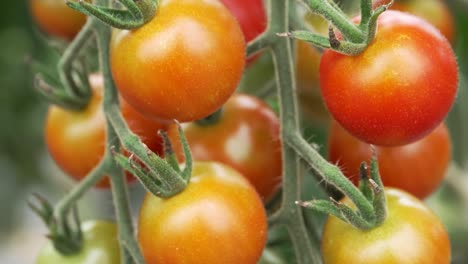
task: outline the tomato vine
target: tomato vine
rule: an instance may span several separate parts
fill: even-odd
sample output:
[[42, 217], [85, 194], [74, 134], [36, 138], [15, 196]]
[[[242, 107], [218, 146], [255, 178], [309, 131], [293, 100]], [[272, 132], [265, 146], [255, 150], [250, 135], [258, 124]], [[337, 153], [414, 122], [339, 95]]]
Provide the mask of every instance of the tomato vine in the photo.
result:
[[[267, 30], [247, 45], [247, 55], [250, 56], [262, 50], [269, 52], [273, 59], [281, 127], [283, 174], [281, 202], [278, 209], [271, 214], [268, 219], [270, 229], [281, 226], [286, 227], [293, 245], [297, 263], [322, 263], [318, 240], [310, 230], [316, 228], [305, 221], [303, 207], [310, 207], [318, 211], [329, 213], [361, 229], [369, 229], [379, 225], [386, 219], [386, 202], [382, 183], [379, 177], [376, 161], [372, 160], [370, 179], [365, 178], [360, 189], [352, 184], [343, 174], [338, 167], [326, 161], [302, 136], [298, 110], [294, 69], [294, 56], [291, 40], [284, 36], [291, 36], [312, 42], [321, 47], [332, 48], [340, 52], [355, 55], [363, 51], [374, 37], [377, 17], [385, 10], [386, 6], [381, 7], [374, 11], [370, 0], [361, 0], [362, 19], [359, 25], [355, 25], [346, 19], [341, 11], [328, 1], [309, 1], [309, 6], [329, 19], [350, 42], [345, 41], [339, 42], [331, 29], [329, 39], [299, 31], [290, 32], [291, 24], [295, 24], [295, 0], [265, 0], [268, 22]], [[185, 153], [186, 162], [184, 170], [179, 168], [172, 152], [164, 159], [151, 152], [129, 128], [120, 112], [119, 99], [110, 68], [110, 57], [111, 27], [104, 23], [120, 28], [133, 28], [143, 24], [153, 17], [157, 5], [155, 0], [132, 1], [124, 0], [119, 1], [128, 9], [124, 11], [109, 8], [111, 0], [96, 0], [94, 4], [90, 4], [85, 1], [68, 1], [70, 6], [91, 16], [85, 26], [65, 51], [58, 65], [60, 80], [66, 95], [70, 97], [69, 109], [83, 109], [90, 95], [89, 87], [82, 87], [75, 85], [72, 73], [73, 63], [89, 41], [97, 42], [99, 52], [99, 64], [104, 77], [103, 109], [106, 117], [107, 129], [105, 154], [98, 166], [58, 203], [54, 210], [54, 215], [60, 223], [66, 220], [69, 211], [83, 195], [105, 175], [109, 174], [117, 219], [122, 263], [145, 264], [139, 245], [135, 237], [128, 199], [128, 193], [122, 168], [130, 171], [142, 182], [149, 192], [163, 198], [170, 197], [184, 190], [190, 179], [192, 168], [192, 162], [187, 143], [182, 133], [180, 134]], [[302, 175], [304, 166], [309, 166], [317, 177], [334, 186], [349, 198], [356, 207], [356, 212], [346, 205], [335, 201], [317, 200], [310, 202], [301, 202]], [[64, 99], [51, 95], [45, 88], [40, 91], [54, 102]], [[133, 154], [130, 159], [118, 153], [121, 147]], [[134, 162], [133, 157], [137, 157], [146, 168], [142, 168]]]

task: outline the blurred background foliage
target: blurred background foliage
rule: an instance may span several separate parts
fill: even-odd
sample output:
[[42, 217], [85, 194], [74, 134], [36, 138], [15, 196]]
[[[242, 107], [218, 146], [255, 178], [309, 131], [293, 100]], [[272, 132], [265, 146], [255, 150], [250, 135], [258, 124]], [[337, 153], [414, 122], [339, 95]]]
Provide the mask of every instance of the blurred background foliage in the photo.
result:
[[[27, 58], [39, 58], [43, 61], [48, 59], [51, 49], [44, 41], [44, 38], [33, 24], [28, 13], [27, 0], [1, 2], [4, 12], [0, 18], [0, 174], [0, 213], [0, 260], [2, 264], [2, 243], [25, 228], [25, 223], [36, 217], [26, 211], [26, 202], [32, 192], [45, 193], [57, 199], [74, 184], [67, 178], [63, 176], [53, 164], [44, 147], [43, 129], [47, 105], [33, 90], [33, 75], [27, 64]], [[468, 1], [460, 1], [448, 0], [456, 19], [457, 31], [454, 46], [458, 58], [461, 74], [459, 91], [456, 103], [447, 120], [452, 135], [454, 163], [448, 173], [447, 180], [439, 190], [426, 201], [442, 219], [447, 226], [451, 237], [453, 250], [453, 263], [468, 263], [468, 178], [466, 174], [468, 166]], [[270, 56], [264, 55], [247, 70], [240, 89], [250, 91], [259, 87], [270, 87], [275, 84], [271, 79], [272, 64]], [[91, 191], [90, 198], [81, 203], [84, 214], [96, 215], [93, 209], [103, 203], [107, 209], [97, 212], [102, 216], [111, 215], [112, 207], [108, 192]], [[322, 120], [310, 121], [304, 122], [304, 133], [310, 141], [321, 146], [322, 154], [325, 149], [327, 125]], [[290, 260], [292, 252], [287, 242], [282, 241], [284, 230], [280, 230], [272, 235], [274, 242], [265, 255], [263, 263], [274, 263], [267, 261], [270, 255], [280, 255]], [[341, 5], [348, 10], [355, 10], [358, 1], [343, 0]], [[303, 193], [311, 193], [311, 188], [317, 190], [315, 181], [309, 179]], [[134, 187], [136, 195], [135, 200], [141, 199], [141, 188]], [[34, 224], [44, 233], [44, 229], [37, 220]], [[271, 105], [275, 106], [275, 98], [270, 99]], [[259, 90], [259, 94], [263, 96], [266, 90]], [[89, 203], [90, 200], [100, 201], [100, 203]], [[19, 261], [14, 263], [27, 263]]]
[[0, 237], [4, 236], [6, 231], [11, 231], [17, 213], [16, 209], [20, 203], [24, 203], [24, 193], [32, 183], [39, 183], [42, 178], [40, 166], [45, 155], [42, 130], [47, 104], [39, 99], [38, 95], [32, 89], [32, 75], [24, 60], [41, 52], [38, 43], [38, 35], [34, 32], [28, 12], [26, 0], [21, 1], [3, 1], [2, 5], [4, 12], [0, 18], [0, 85], [0, 175], [1, 179], [0, 190], [0, 210], [3, 214], [0, 218]]

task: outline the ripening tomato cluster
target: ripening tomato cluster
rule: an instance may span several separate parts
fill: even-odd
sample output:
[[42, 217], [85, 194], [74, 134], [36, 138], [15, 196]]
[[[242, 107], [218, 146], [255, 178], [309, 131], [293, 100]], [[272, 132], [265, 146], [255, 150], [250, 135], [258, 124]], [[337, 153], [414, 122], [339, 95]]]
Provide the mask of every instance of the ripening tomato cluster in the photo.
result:
[[[253, 96], [235, 92], [246, 66], [256, 58], [246, 58], [246, 44], [265, 30], [267, 21], [263, 0], [160, 0], [155, 18], [139, 28], [130, 30], [114, 29], [110, 46], [110, 69], [119, 95], [121, 112], [129, 127], [151, 151], [163, 157], [163, 143], [156, 131], [167, 130], [180, 164], [185, 161], [175, 120], [179, 121], [189, 144], [194, 163], [191, 179], [186, 189], [170, 198], [160, 198], [148, 192], [141, 206], [138, 221], [138, 239], [146, 263], [213, 263], [256, 264], [265, 246], [268, 230], [264, 204], [272, 198], [281, 186], [283, 169], [279, 119], [266, 103]], [[420, 200], [433, 192], [442, 180], [451, 158], [450, 138], [443, 121], [453, 103], [458, 83], [457, 64], [449, 41], [437, 30], [422, 19], [396, 11], [386, 11], [379, 17], [376, 37], [362, 54], [352, 57], [328, 50], [322, 52], [303, 42], [296, 42], [296, 78], [303, 115], [310, 113], [315, 116], [307, 121], [333, 119], [329, 133], [329, 160], [338, 165], [349, 179], [358, 184], [360, 162], [370, 162], [372, 154], [370, 144], [374, 144], [384, 185], [408, 191], [411, 195], [393, 188], [386, 191], [389, 216], [382, 225], [367, 231], [358, 230], [334, 217], [327, 219], [322, 239], [322, 251], [325, 263], [449, 263], [450, 247], [445, 229], [437, 218]], [[62, 170], [77, 180], [85, 178], [102, 160], [107, 142], [105, 114], [103, 110], [103, 75], [97, 72], [88, 77], [93, 94], [85, 110], [75, 111], [50, 106], [46, 124], [46, 143], [51, 156]], [[55, 21], [52, 15], [65, 8], [63, 1], [30, 0], [31, 10], [40, 28], [49, 34], [71, 40], [87, 19], [72, 10], [67, 22]], [[89, 242], [93, 236], [116, 238], [115, 229], [107, 226], [94, 235], [94, 228], [85, 228], [84, 252], [94, 248], [118, 248], [114, 241]], [[49, 245], [38, 263], [66, 263]], [[65, 260], [69, 263], [84, 263], [81, 255]], [[107, 176], [95, 186], [109, 188]], [[409, 241], [419, 246], [401, 249]], [[115, 253], [109, 263], [117, 263]], [[127, 181], [135, 178], [127, 172]], [[446, 37], [453, 39], [449, 30]]]
[[[263, 32], [266, 26], [266, 15], [262, 1], [220, 1], [165, 0], [160, 2], [156, 17], [137, 30], [114, 30], [111, 44], [110, 64], [114, 80], [120, 95], [121, 111], [130, 129], [154, 152], [162, 156], [162, 142], [156, 131], [167, 130], [182, 163], [183, 157], [176, 126], [172, 120], [186, 122], [183, 126], [195, 160], [190, 183], [183, 192], [165, 200], [148, 193], [141, 207], [138, 228], [138, 238], [146, 263], [221, 263], [257, 263], [264, 248], [267, 234], [267, 222], [262, 200], [267, 202], [281, 185], [281, 147], [278, 116], [263, 102], [252, 96], [234, 93], [244, 70], [246, 42]], [[89, 76], [92, 96], [86, 108], [80, 111], [65, 110], [56, 106], [50, 107], [46, 124], [46, 142], [52, 157], [63, 171], [78, 180], [86, 176], [98, 165], [104, 154], [106, 142], [106, 120], [102, 105], [103, 75], [97, 73]], [[52, 35], [68, 39], [75, 35], [82, 24], [62, 35], [42, 25], [42, 18], [31, 9], [41, 28]], [[211, 125], [193, 122], [208, 116], [224, 105], [222, 113]], [[52, 245], [39, 258], [57, 262], [63, 259], [54, 255]], [[44, 12], [51, 12], [48, 8], [66, 8], [63, 3], [48, 1], [49, 6], [39, 8]], [[107, 177], [95, 186], [108, 189], [109, 182]], [[85, 240], [85, 252], [96, 243]], [[82, 255], [66, 261], [80, 261]], [[127, 174], [128, 181], [134, 180], [133, 176]], [[94, 233], [84, 228], [85, 235]], [[38, 3], [31, 1], [32, 7]]]

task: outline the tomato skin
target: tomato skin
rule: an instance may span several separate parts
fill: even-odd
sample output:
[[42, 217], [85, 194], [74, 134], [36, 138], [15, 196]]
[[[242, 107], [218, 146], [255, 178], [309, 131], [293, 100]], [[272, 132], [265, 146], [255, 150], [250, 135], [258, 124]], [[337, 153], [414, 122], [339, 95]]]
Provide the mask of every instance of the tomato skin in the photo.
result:
[[[191, 148], [192, 158], [199, 161], [217, 161], [233, 167], [248, 179], [256, 189], [264, 201], [270, 199], [277, 190], [281, 183], [282, 167], [282, 159], [280, 135], [280, 125], [275, 113], [262, 101], [252, 96], [241, 94], [235, 94], [224, 106], [220, 119], [213, 124], [200, 125], [195, 122], [182, 124], [183, 130]], [[178, 135], [177, 126], [173, 125], [169, 129], [168, 133], [180, 161], [184, 161], [183, 151]]]
[[[448, 7], [443, 0], [412, 0], [408, 1], [395, 1], [390, 8], [393, 10], [397, 10], [409, 13], [415, 15], [424, 19], [440, 30], [441, 33], [452, 43], [453, 43], [455, 36], [455, 24], [453, 16], [450, 11]], [[378, 0], [374, 2], [374, 6], [379, 6], [389, 2], [389, 0]]]
[[240, 264], [255, 264], [260, 257], [266, 241], [267, 229], [266, 215], [261, 201], [254, 189], [243, 176], [231, 168], [219, 163], [207, 162], [195, 162], [194, 166], [191, 181], [187, 188], [179, 194], [168, 199], [162, 199], [150, 194], [146, 196], [140, 210], [138, 230], [138, 238], [147, 264], [163, 263], [168, 264], [188, 263], [195, 264]]
[[238, 23], [226, 7], [216, 0], [161, 0], [155, 18], [142, 27], [132, 31], [124, 30], [115, 30], [111, 43], [111, 69], [116, 85], [122, 96], [131, 106], [148, 117], [166, 120], [176, 119], [182, 122], [200, 119], [209, 115], [214, 112], [225, 103], [235, 90], [243, 72], [245, 61], [245, 43], [243, 35]]
[[[411, 144], [397, 147], [376, 147], [376, 151], [378, 160], [380, 175], [385, 186], [394, 187], [404, 190], [421, 199], [425, 198], [433, 192], [439, 185], [443, 179], [448, 168], [451, 157], [451, 146], [449, 133], [447, 127], [443, 123], [428, 135], [421, 139]], [[366, 161], [369, 165], [372, 155], [370, 145], [358, 140], [343, 129], [335, 122], [333, 122], [329, 134], [329, 142], [328, 146], [329, 160], [333, 163], [338, 164], [347, 177], [356, 185], [358, 185], [359, 177], [359, 167], [361, 162]]]
[[[94, 74], [90, 76], [90, 83], [93, 89], [93, 95], [87, 107], [82, 112], [69, 111], [56, 106], [50, 106], [47, 116], [45, 132], [46, 144], [50, 154], [59, 167], [65, 172], [76, 180], [80, 180], [95, 168], [103, 157], [105, 151], [106, 137], [106, 122], [104, 113], [102, 109], [103, 75], [99, 74]], [[157, 134], [158, 129], [166, 129], [166, 124], [154, 121], [143, 116], [135, 110], [130, 107], [124, 100], [121, 100], [121, 111], [131, 130], [136, 133], [149, 148], [158, 154], [162, 154], [162, 141]], [[107, 188], [111, 185], [107, 176], [100, 181], [95, 187], [102, 188]], [[131, 175], [127, 175], [127, 180], [135, 180]]]
[[336, 120], [349, 132], [363, 141], [378, 145], [393, 146], [407, 144], [423, 137], [440, 124], [448, 112], [455, 98], [458, 81], [457, 63], [449, 43], [437, 30], [421, 19], [408, 14], [395, 11], [386, 11], [379, 17], [376, 37], [366, 50], [358, 56], [351, 57], [342, 55], [327, 49], [322, 56], [320, 67], [320, 81], [322, 94], [328, 109]]
[[83, 14], [68, 7], [64, 0], [29, 0], [30, 9], [32, 17], [42, 30], [51, 35], [68, 40], [72, 40], [80, 30], [86, 21], [86, 16]]
[[[245, 40], [247, 43], [254, 39], [258, 36], [265, 31], [267, 24], [267, 20], [263, 0], [220, 0], [231, 12], [236, 18], [241, 28], [244, 35]], [[248, 63], [252, 62], [256, 58], [255, 56], [248, 59]]]
[[105, 221], [99, 221], [87, 221], [82, 223], [82, 229], [84, 238], [83, 243], [83, 248], [77, 254], [69, 256], [64, 256], [54, 249], [53, 242], [49, 241], [41, 251], [37, 259], [36, 264], [113, 264], [120, 263], [120, 248], [118, 240], [118, 233], [116, 223]]
[[[414, 264], [418, 263], [425, 264], [450, 264], [450, 242], [444, 226], [435, 214], [422, 202], [413, 196], [398, 189], [386, 188], [386, 193], [388, 209], [388, 216], [383, 224], [371, 230], [363, 231], [355, 228], [333, 216], [329, 217], [326, 221], [322, 238], [322, 256], [325, 264], [345, 263], [362, 264]], [[350, 199], [344, 199], [346, 204], [351, 204]]]

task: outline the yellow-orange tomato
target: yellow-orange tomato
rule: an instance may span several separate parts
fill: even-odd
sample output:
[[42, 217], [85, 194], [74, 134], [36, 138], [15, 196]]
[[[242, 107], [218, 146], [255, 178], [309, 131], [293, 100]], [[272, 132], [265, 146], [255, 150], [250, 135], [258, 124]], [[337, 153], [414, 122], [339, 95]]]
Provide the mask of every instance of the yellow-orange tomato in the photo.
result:
[[[451, 158], [451, 147], [450, 138], [447, 127], [442, 123], [439, 127], [423, 138], [411, 144], [397, 147], [376, 147], [376, 151], [378, 160], [380, 175], [385, 186], [395, 187], [406, 191], [422, 199], [432, 193], [439, 185], [444, 177]], [[333, 122], [329, 134], [328, 144], [329, 160], [334, 163], [337, 163], [343, 171], [345, 175], [357, 185], [359, 180], [359, 167], [361, 162], [365, 161], [369, 164], [372, 155], [370, 145], [359, 140], [352, 136], [335, 122]]]
[[[45, 134], [47, 147], [53, 159], [62, 170], [77, 180], [82, 179], [97, 165], [104, 155], [106, 140], [106, 123], [104, 113], [102, 109], [103, 76], [99, 74], [90, 75], [90, 83], [93, 89], [93, 95], [87, 107], [82, 111], [69, 111], [52, 105], [49, 109], [46, 124]], [[131, 130], [138, 135], [149, 148], [158, 154], [162, 154], [162, 147], [161, 140], [157, 133], [158, 129], [164, 129], [166, 125], [143, 116], [132, 108], [123, 100], [121, 100], [121, 111]], [[109, 181], [107, 177], [97, 183], [97, 187], [105, 188], [109, 186]], [[128, 178], [134, 179], [128, 175]]]
[[48, 34], [68, 40], [72, 40], [86, 22], [86, 15], [72, 9], [67, 6], [65, 0], [30, 0], [29, 3], [32, 16], [35, 21], [42, 30]]
[[[345, 263], [362, 264], [445, 264], [450, 263], [450, 243], [447, 232], [438, 217], [418, 199], [409, 194], [399, 190], [388, 188], [386, 191], [388, 215], [384, 223], [373, 229], [365, 231], [357, 229], [333, 216], [329, 217], [325, 224], [322, 239], [322, 252], [324, 264], [341, 264]], [[344, 203], [351, 205], [350, 199], [345, 199]]]
[[217, 0], [161, 0], [155, 18], [140, 28], [131, 31], [127, 30], [116, 30], [113, 35], [111, 46], [111, 69], [117, 87], [125, 100], [137, 110], [148, 117], [167, 120], [191, 121], [203, 118], [214, 112], [225, 103], [235, 90], [243, 72], [245, 61], [245, 43], [243, 34], [237, 21], [226, 7]]
[[265, 244], [267, 232], [267, 224], [266, 215], [261, 201], [254, 189], [243, 176], [231, 168], [219, 163], [207, 162], [194, 162], [191, 181], [186, 189], [171, 198], [161, 199], [148, 193], [140, 209], [138, 231], [138, 238], [147, 264], [181, 264], [185, 263], [196, 264], [255, 264], [259, 260]]
[[[220, 119], [211, 124], [201, 125], [195, 122], [182, 124], [185, 135], [191, 148], [193, 159], [201, 161], [217, 161], [228, 165], [236, 169], [251, 182], [264, 200], [270, 199], [281, 184], [282, 164], [280, 134], [280, 126], [279, 121], [275, 114], [265, 103], [254, 97], [248, 95], [236, 94], [224, 105]], [[169, 136], [174, 145], [180, 161], [184, 160], [182, 147], [178, 138], [177, 126], [173, 125], [169, 130]]]
[[[443, 0], [408, 0], [404, 1], [398, 0], [391, 6], [391, 9], [400, 11], [407, 12], [420, 17], [426, 20], [438, 29], [449, 41], [453, 43], [455, 35], [455, 24], [453, 16], [447, 6]], [[378, 6], [385, 3], [389, 3], [389, 0], [374, 0], [374, 6]]]

